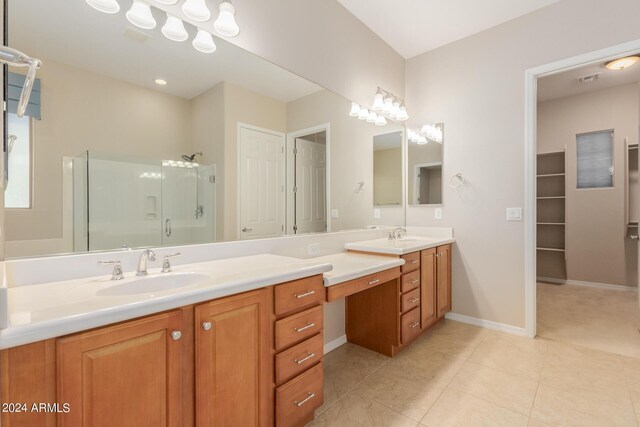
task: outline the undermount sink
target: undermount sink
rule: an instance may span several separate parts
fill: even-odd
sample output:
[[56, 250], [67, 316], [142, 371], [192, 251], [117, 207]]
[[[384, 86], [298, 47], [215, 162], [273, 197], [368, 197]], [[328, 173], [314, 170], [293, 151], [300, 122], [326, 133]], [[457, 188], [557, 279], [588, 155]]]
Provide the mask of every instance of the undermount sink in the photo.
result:
[[169, 273], [167, 274], [140, 278], [116, 284], [100, 290], [97, 293], [98, 296], [121, 296], [141, 294], [160, 292], [175, 289], [196, 285], [200, 285], [205, 284], [211, 280], [208, 275], [196, 273]]

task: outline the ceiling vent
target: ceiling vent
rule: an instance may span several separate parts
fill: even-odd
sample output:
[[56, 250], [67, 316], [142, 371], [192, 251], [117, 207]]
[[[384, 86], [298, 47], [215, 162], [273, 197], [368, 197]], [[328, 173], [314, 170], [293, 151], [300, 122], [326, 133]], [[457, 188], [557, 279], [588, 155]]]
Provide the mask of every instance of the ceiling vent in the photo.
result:
[[588, 75], [580, 77], [577, 79], [578, 83], [582, 84], [583, 83], [590, 83], [594, 82], [600, 78], [600, 73], [596, 73], [594, 74]]

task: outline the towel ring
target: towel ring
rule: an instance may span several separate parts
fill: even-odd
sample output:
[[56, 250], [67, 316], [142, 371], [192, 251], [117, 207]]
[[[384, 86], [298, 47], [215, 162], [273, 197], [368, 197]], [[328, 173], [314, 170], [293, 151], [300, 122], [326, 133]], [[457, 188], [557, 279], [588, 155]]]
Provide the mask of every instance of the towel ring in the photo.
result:
[[454, 175], [449, 179], [449, 186], [453, 188], [458, 188], [462, 186], [465, 182], [465, 178], [463, 177], [461, 173], [458, 173]]

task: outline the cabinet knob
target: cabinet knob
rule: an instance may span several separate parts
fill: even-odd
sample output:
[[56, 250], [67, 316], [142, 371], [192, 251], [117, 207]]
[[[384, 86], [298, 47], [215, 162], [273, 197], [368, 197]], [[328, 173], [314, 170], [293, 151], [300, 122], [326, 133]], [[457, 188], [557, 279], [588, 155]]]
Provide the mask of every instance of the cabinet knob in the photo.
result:
[[211, 330], [212, 326], [212, 323], [210, 322], [203, 322], [201, 326], [202, 326], [203, 330], [207, 331]]
[[181, 337], [182, 336], [181, 331], [173, 331], [171, 334], [172, 339], [175, 341], [179, 340]]

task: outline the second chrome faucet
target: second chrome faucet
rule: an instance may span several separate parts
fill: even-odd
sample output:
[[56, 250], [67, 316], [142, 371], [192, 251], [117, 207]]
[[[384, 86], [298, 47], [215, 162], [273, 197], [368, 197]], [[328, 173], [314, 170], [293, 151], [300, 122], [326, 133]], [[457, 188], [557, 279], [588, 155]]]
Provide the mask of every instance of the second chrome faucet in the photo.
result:
[[145, 276], [148, 274], [147, 269], [147, 262], [152, 260], [152, 262], [156, 260], [156, 255], [154, 251], [150, 249], [145, 249], [142, 253], [139, 260], [136, 275], [139, 276]]

